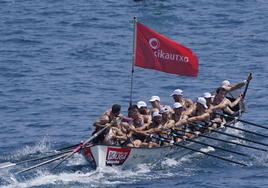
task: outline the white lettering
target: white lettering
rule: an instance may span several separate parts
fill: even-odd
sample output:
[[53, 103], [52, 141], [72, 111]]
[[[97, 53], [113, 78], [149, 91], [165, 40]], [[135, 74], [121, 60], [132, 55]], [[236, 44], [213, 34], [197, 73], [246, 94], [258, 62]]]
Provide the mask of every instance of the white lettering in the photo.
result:
[[166, 52], [165, 52], [161, 49], [160, 48], [160, 44], [159, 40], [155, 38], [151, 38], [149, 41], [149, 44], [154, 51], [153, 53], [156, 58], [166, 60], [176, 61], [182, 63], [188, 63], [189, 61], [189, 57], [180, 55], [181, 54], [177, 54]]
[[167, 60], [177, 61], [181, 63], [187, 63], [189, 62], [189, 58], [187, 56], [183, 56], [178, 54], [176, 54], [165, 52], [162, 50], [156, 50], [158, 51], [154, 51], [154, 55], [155, 57], [160, 59]]
[[108, 155], [108, 160], [123, 160], [127, 157], [128, 153], [124, 152], [122, 152], [110, 151]]

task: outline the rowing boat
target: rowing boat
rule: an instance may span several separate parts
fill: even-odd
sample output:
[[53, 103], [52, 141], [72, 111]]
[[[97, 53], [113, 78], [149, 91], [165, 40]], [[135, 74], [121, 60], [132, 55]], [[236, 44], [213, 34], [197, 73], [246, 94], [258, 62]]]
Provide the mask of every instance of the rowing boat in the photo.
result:
[[[173, 144], [150, 148], [146, 147], [138, 147], [140, 148], [132, 147], [124, 147], [108, 145], [98, 144], [90, 145], [84, 147], [80, 152], [93, 168], [103, 167], [110, 166], [120, 166], [124, 168], [134, 167], [135, 165], [143, 163], [152, 163], [160, 160], [164, 158], [169, 156], [176, 155], [176, 157], [180, 158], [192, 152], [191, 150]], [[202, 145], [192, 142], [186, 140], [179, 142], [179, 144], [188, 147], [198, 150], [202, 149]], [[209, 144], [210, 140], [200, 136], [191, 139], [195, 141], [199, 141]], [[233, 119], [227, 123], [230, 125], [235, 125], [235, 121]], [[216, 134], [213, 132], [205, 132], [204, 135], [210, 135]], [[225, 130], [229, 128], [223, 127], [216, 128], [218, 130]]]

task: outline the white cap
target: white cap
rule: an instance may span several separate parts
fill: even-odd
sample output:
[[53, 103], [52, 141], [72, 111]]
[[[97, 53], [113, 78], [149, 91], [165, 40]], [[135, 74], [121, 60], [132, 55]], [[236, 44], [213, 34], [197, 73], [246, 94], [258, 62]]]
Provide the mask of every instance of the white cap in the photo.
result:
[[211, 93], [207, 92], [203, 94], [203, 97], [206, 98], [212, 98], [212, 97]]
[[160, 97], [158, 96], [152, 96], [150, 100], [148, 101], [152, 102], [156, 101], [160, 101]]
[[222, 86], [230, 86], [231, 85], [230, 81], [226, 80], [225, 80], [223, 81], [222, 82]]
[[137, 102], [137, 107], [139, 108], [143, 107], [147, 107], [147, 106], [146, 102], [142, 101], [138, 101], [140, 102]]
[[159, 113], [161, 114], [169, 112], [171, 110], [167, 107], [163, 107], [161, 108]]
[[162, 116], [158, 111], [154, 111], [156, 112], [153, 112], [152, 116], [153, 118], [158, 116], [162, 117]]
[[198, 103], [202, 104], [204, 108], [208, 109], [206, 108], [208, 108], [206, 104], [206, 101], [204, 97], [198, 97], [197, 102]]
[[173, 105], [173, 109], [180, 108], [184, 107], [183, 106], [181, 103], [177, 102], [176, 101]]
[[170, 96], [178, 95], [183, 96], [183, 90], [179, 89], [175, 89], [177, 90], [174, 90]]

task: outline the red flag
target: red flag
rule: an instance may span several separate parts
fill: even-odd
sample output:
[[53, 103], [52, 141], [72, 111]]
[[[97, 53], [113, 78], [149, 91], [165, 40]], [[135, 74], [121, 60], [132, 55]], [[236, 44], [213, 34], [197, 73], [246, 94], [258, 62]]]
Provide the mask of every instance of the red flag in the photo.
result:
[[136, 50], [135, 65], [140, 67], [157, 70], [169, 73], [188, 76], [192, 76], [196, 77], [198, 74], [198, 58], [192, 51], [192, 50], [180, 44], [153, 30], [138, 22], [137, 21], [136, 34]]

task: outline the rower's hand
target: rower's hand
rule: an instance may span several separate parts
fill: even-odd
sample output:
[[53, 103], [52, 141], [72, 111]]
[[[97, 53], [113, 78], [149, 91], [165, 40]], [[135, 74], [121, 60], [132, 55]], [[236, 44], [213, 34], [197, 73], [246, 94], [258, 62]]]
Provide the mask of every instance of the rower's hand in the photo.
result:
[[250, 73], [247, 79], [247, 81], [248, 83], [251, 79], [252, 81], [253, 76], [252, 78], [252, 73]]
[[117, 117], [115, 118], [111, 121], [112, 126], [113, 125], [114, 126], [118, 126], [121, 122], [121, 118], [119, 117]]
[[242, 93], [240, 93], [239, 98], [242, 99], [243, 99], [244, 94]]

